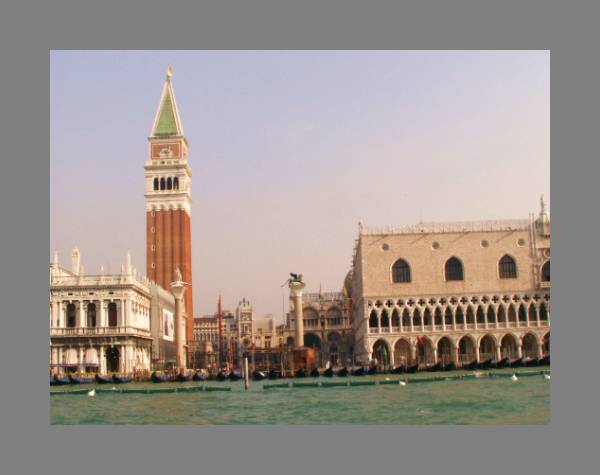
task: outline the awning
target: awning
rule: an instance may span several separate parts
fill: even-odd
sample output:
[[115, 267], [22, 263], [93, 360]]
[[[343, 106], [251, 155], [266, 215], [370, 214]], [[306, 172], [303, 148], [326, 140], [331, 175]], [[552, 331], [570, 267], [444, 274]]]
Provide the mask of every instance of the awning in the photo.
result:
[[85, 352], [84, 359], [84, 365], [87, 366], [98, 366], [99, 362], [98, 353], [96, 348], [87, 348]]
[[77, 366], [78, 364], [78, 360], [77, 353], [76, 349], [72, 348], [67, 349], [67, 350], [64, 355], [64, 365], [67, 366]]

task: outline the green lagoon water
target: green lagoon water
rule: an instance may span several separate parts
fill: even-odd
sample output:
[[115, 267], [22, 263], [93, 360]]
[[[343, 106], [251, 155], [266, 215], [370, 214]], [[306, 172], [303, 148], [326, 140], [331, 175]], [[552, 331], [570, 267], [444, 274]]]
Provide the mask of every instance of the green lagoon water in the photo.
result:
[[[244, 391], [242, 382], [228, 382], [184, 383], [188, 385], [224, 386], [231, 387], [230, 392], [201, 392], [156, 394], [99, 393], [93, 398], [84, 394], [55, 394], [50, 397], [50, 424], [209, 424], [213, 425], [282, 424], [386, 424], [390, 425], [465, 424], [548, 424], [550, 419], [550, 382], [539, 375], [522, 377], [517, 383], [506, 377], [488, 378], [485, 371], [482, 378], [415, 383], [412, 379], [467, 374], [458, 372], [409, 375], [407, 386], [383, 384], [373, 386], [281, 388], [263, 389], [263, 385], [279, 384], [285, 380], [252, 382], [249, 391]], [[320, 378], [324, 382], [399, 380], [400, 375], [379, 375], [359, 378]], [[118, 388], [182, 387], [178, 383], [129, 383]], [[314, 379], [306, 378], [294, 382], [309, 383]], [[496, 373], [508, 373], [512, 374], [512, 370], [501, 370]], [[102, 388], [110, 389], [113, 385], [103, 385]], [[63, 388], [70, 391], [72, 385]]]

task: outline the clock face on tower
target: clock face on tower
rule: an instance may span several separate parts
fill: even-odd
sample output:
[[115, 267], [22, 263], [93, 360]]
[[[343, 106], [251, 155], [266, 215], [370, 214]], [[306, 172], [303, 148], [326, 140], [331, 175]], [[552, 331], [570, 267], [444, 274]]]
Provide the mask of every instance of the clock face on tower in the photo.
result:
[[181, 145], [178, 143], [153, 143], [152, 146], [151, 155], [153, 159], [177, 158], [181, 158]]

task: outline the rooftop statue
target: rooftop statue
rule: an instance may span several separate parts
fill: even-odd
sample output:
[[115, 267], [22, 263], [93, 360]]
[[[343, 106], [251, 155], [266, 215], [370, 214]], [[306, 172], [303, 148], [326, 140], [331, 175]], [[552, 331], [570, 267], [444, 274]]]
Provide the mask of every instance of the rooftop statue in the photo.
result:
[[303, 283], [302, 277], [303, 278], [302, 274], [290, 273], [290, 277], [291, 276], [282, 286], [288, 285], [295, 282], [299, 283]]

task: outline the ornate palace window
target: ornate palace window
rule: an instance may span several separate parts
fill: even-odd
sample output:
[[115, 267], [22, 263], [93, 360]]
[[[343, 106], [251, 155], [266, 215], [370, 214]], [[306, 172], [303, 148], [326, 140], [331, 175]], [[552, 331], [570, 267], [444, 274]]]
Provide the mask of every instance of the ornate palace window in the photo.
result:
[[517, 276], [517, 270], [516, 261], [512, 257], [508, 255], [504, 255], [500, 260], [498, 266], [499, 264], [499, 276], [501, 279], [516, 278]]
[[452, 257], [445, 263], [445, 281], [459, 281], [464, 280], [463, 266], [460, 260], [456, 257]]
[[395, 283], [406, 283], [411, 282], [411, 272], [409, 264], [403, 259], [399, 259], [392, 265], [392, 281]]

